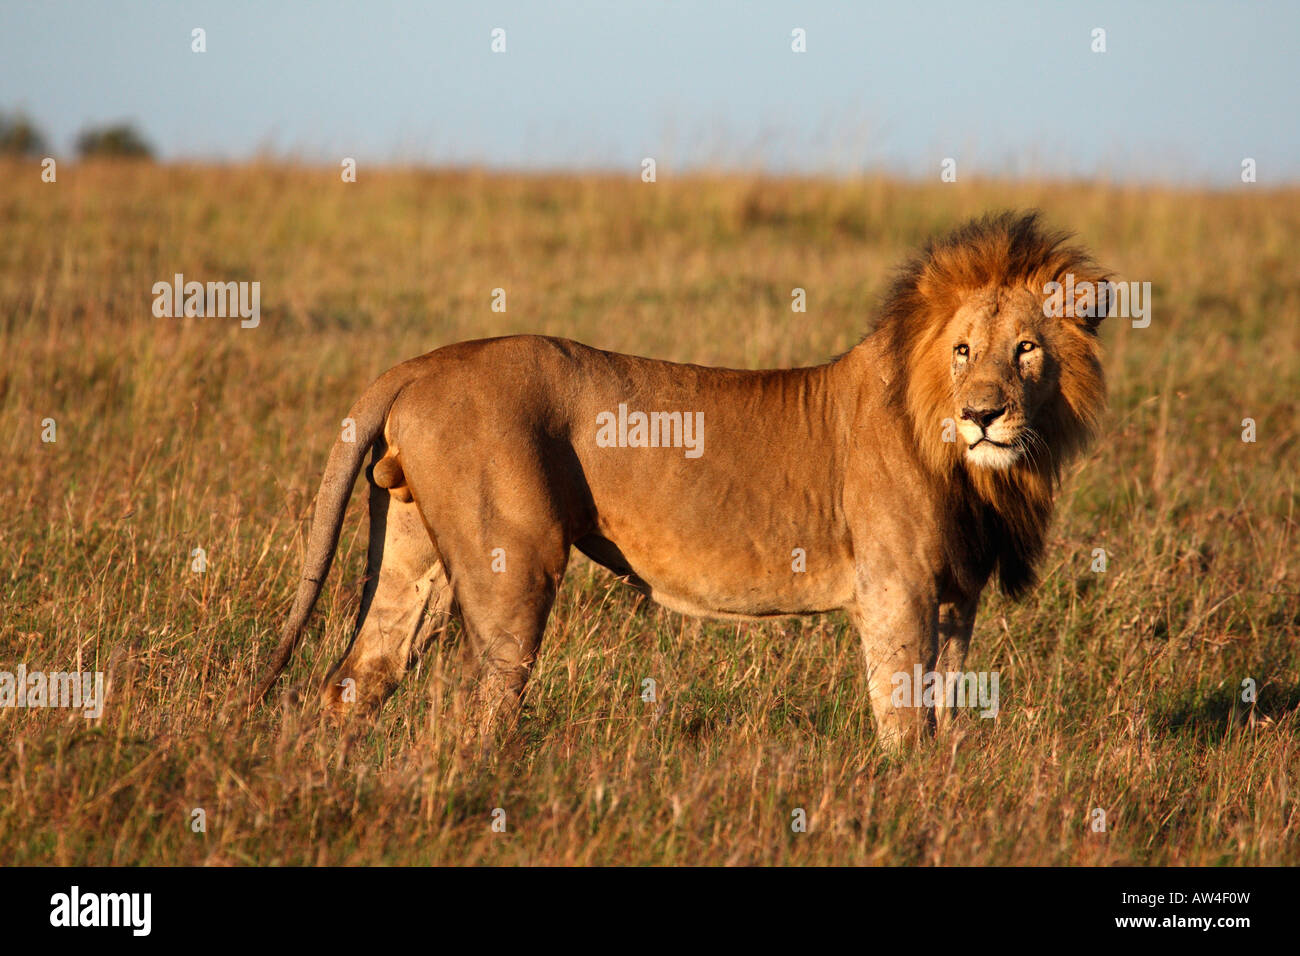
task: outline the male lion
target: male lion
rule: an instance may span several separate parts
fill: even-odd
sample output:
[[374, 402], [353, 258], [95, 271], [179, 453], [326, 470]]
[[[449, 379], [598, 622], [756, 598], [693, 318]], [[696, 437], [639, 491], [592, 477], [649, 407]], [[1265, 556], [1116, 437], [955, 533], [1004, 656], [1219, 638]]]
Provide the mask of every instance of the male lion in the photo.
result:
[[1018, 597], [1032, 585], [1062, 465], [1093, 435], [1106, 400], [1096, 332], [1105, 304], [1080, 298], [1049, 309], [1049, 282], [1090, 291], [1108, 279], [1065, 235], [1041, 230], [1036, 215], [1003, 214], [974, 221], [930, 245], [895, 279], [874, 329], [860, 344], [828, 364], [797, 369], [742, 371], [671, 363], [607, 352], [553, 337], [515, 336], [449, 345], [397, 366], [378, 378], [351, 410], [357, 440], [334, 444], [321, 484], [301, 584], [259, 699], [281, 673], [307, 621], [332, 561], [347, 502], [367, 450], [373, 447], [367, 577], [354, 637], [321, 691], [331, 707], [378, 707], [449, 612], [459, 611], [477, 671], [470, 734], [513, 723], [572, 546], [671, 609], [695, 615], [749, 619], [845, 610], [861, 636], [878, 736], [888, 747], [914, 741], [952, 715], [949, 707], [893, 706], [893, 675], [915, 670], [961, 671], [981, 590], [995, 572], [1005, 593]]

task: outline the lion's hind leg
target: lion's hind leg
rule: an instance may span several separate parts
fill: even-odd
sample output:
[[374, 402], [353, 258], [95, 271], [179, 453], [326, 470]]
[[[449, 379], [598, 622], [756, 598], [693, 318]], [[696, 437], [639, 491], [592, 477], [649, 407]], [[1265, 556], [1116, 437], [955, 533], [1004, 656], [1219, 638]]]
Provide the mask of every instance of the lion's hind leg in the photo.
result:
[[[462, 748], [475, 757], [494, 752], [498, 743], [512, 742], [523, 693], [538, 654], [553, 603], [567, 565], [571, 543], [585, 530], [583, 496], [572, 454], [538, 436], [536, 422], [507, 403], [499, 406], [495, 401], [474, 409], [464, 408], [451, 417], [426, 410], [421, 427], [394, 428], [402, 444], [404, 476], [448, 574], [468, 665], [456, 702]], [[439, 402], [441, 394], [412, 396], [410, 402]], [[463, 427], [463, 417], [473, 413], [475, 428]], [[398, 406], [393, 415], [401, 420], [404, 408]]]
[[541, 646], [544, 631], [567, 560], [567, 549], [558, 541], [547, 547], [516, 547], [505, 550], [514, 560], [507, 559], [507, 572], [476, 575], [473, 581], [458, 581], [457, 598], [466, 632], [465, 651], [471, 671], [461, 736], [465, 747], [487, 753], [515, 729], [525, 688]]
[[525, 528], [515, 521], [500, 520], [482, 524], [477, 521], [447, 522], [436, 529], [440, 549], [447, 558], [458, 613], [463, 626], [466, 676], [459, 699], [460, 738], [467, 755], [486, 756], [513, 737], [521, 706], [522, 696], [539, 652], [550, 612], [567, 564], [568, 545], [558, 524], [538, 521]]
[[398, 685], [414, 654], [421, 652], [446, 620], [452, 602], [449, 582], [439, 555], [410, 497], [375, 484], [370, 489], [370, 537], [366, 581], [353, 639], [344, 655], [330, 673], [321, 692], [325, 705], [335, 712], [377, 709]]

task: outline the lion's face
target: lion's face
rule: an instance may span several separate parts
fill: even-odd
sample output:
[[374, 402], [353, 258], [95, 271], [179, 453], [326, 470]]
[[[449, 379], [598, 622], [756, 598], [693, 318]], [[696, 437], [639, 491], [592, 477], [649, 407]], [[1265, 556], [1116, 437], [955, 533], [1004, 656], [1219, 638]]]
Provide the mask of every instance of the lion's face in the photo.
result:
[[965, 441], [964, 457], [969, 467], [1005, 470], [1042, 445], [1042, 437], [1035, 427], [1038, 414], [1058, 388], [1058, 321], [1044, 316], [1041, 299], [1026, 289], [1004, 288], [971, 294], [953, 316], [939, 343], [949, 354], [953, 417], [961, 440]]
[[995, 549], [998, 576], [1006, 594], [1019, 595], [1032, 582], [1034, 558], [1041, 552], [1055, 488], [1064, 468], [1096, 434], [1106, 405], [1098, 330], [1112, 300], [1099, 303], [1094, 296], [1110, 276], [1064, 234], [1043, 232], [1035, 214], [1019, 216], [1008, 213], [975, 221], [932, 243], [895, 277], [872, 335], [891, 413], [904, 412], [909, 420], [919, 463], [949, 494], [952, 513], [983, 520], [982, 561]]

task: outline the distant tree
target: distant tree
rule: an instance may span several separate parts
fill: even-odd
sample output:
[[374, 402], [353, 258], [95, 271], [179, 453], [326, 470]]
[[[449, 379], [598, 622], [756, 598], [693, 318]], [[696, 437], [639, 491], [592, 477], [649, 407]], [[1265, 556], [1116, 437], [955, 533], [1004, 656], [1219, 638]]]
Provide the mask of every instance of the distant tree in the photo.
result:
[[21, 113], [14, 113], [9, 115], [0, 114], [0, 154], [28, 156], [44, 154], [46, 150], [46, 140], [29, 117]]
[[83, 157], [149, 158], [152, 156], [152, 149], [134, 127], [126, 123], [87, 128], [80, 133], [77, 139], [77, 151]]

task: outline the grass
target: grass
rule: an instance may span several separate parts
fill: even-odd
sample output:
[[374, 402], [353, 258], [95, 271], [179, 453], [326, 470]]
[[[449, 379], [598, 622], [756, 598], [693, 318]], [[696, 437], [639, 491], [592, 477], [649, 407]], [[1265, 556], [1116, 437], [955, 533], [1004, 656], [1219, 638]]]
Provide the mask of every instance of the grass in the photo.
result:
[[[366, 170], [349, 186], [333, 171], [278, 166], [65, 165], [48, 185], [33, 164], [0, 164], [0, 416], [6, 472], [0, 487], [0, 670], [104, 670], [111, 687], [100, 721], [59, 709], [0, 709], [0, 864], [1300, 864], [1297, 724], [1300, 678], [1296, 519], [1300, 375], [1300, 191], [1249, 188], [1217, 193], [1065, 183], [906, 183], [876, 178], [830, 181], [705, 175], [647, 185], [628, 178], [495, 175], [474, 171]], [[856, 641], [842, 616], [745, 625], [690, 620], [639, 602], [579, 556], [567, 576], [526, 703], [523, 752], [507, 760], [465, 762], [444, 730], [461, 667], [455, 637], [423, 659], [375, 721], [340, 732], [279, 703], [247, 712], [241, 703], [264, 666], [296, 581], [308, 507], [339, 421], [366, 383], [396, 361], [460, 339], [531, 330], [673, 360], [752, 367], [820, 362], [857, 342], [892, 269], [925, 236], [992, 208], [1035, 206], [1079, 235], [1105, 264], [1155, 290], [1151, 327], [1103, 326], [1112, 406], [1102, 442], [1067, 476], [1038, 590], [1020, 604], [985, 595], [968, 666], [1001, 672], [1001, 713], [995, 721], [962, 714], [953, 736], [895, 758], [876, 748]], [[364, 563], [364, 501], [358, 489], [335, 570], [290, 680], [313, 685], [343, 649]], [[262, 283], [262, 323], [152, 317], [152, 284], [175, 275]], [[789, 311], [793, 287], [807, 289], [807, 314]], [[656, 679], [658, 704], [640, 700], [643, 678]], [[489, 310], [496, 287], [507, 289], [508, 312]], [[41, 442], [42, 419], [56, 419], [57, 442]], [[1244, 417], [1257, 421], [1257, 443], [1240, 440]], [[1253, 706], [1239, 698], [1246, 677], [1260, 688]], [[793, 809], [806, 810], [808, 833], [791, 831]], [[1105, 573], [1090, 571], [1095, 547], [1109, 555]], [[207, 571], [190, 571], [193, 549], [205, 549]], [[194, 809], [205, 810], [207, 832], [192, 832]], [[506, 832], [491, 829], [494, 808], [506, 811]], [[1105, 809], [1106, 832], [1091, 829], [1094, 808]]]

